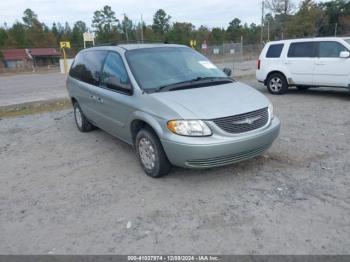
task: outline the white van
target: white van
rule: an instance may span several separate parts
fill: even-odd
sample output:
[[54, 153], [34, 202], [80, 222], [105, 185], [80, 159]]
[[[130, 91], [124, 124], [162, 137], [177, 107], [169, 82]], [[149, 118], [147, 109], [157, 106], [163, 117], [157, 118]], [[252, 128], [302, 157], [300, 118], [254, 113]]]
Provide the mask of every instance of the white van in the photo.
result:
[[318, 87], [322, 86], [335, 87], [344, 87], [350, 89], [350, 38], [329, 37], [325, 38], [311, 38], [275, 41], [270, 42], [266, 44], [261, 53], [258, 62], [258, 68], [256, 72], [256, 77], [258, 81], [264, 83], [271, 94], [282, 94], [286, 92], [289, 86], [295, 86], [300, 89], [306, 89], [310, 87]]

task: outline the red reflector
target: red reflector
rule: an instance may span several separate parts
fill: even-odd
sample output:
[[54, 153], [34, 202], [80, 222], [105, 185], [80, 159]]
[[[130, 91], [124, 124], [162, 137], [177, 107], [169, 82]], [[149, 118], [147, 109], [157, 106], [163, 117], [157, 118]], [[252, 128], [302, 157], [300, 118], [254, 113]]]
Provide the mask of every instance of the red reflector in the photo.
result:
[[261, 63], [260, 59], [259, 59], [257, 65], [259, 71], [261, 64]]

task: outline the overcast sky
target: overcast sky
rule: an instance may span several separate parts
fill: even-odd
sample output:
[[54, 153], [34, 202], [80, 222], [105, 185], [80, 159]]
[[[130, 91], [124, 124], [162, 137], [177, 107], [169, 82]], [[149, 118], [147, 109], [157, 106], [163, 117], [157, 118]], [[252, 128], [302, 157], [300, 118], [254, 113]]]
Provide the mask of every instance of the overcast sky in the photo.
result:
[[[134, 22], [139, 22], [142, 13], [145, 22], [148, 24], [152, 23], [152, 17], [156, 10], [162, 8], [172, 17], [172, 21], [187, 22], [191, 22], [196, 26], [205, 25], [209, 27], [226, 27], [233, 18], [238, 17], [244, 23], [259, 23], [261, 15], [261, 0], [143, 0], [101, 0], [38, 0], [0, 0], [0, 24], [2, 25], [6, 22], [10, 25], [17, 20], [21, 21], [23, 12], [26, 8], [30, 8], [37, 13], [40, 21], [50, 25], [54, 22], [63, 22], [67, 21], [71, 24], [78, 20], [85, 21], [90, 28], [94, 10], [100, 9], [105, 5], [110, 5], [116, 13], [117, 18], [122, 19], [122, 13], [126, 13]], [[293, 1], [298, 4], [300, 0]]]

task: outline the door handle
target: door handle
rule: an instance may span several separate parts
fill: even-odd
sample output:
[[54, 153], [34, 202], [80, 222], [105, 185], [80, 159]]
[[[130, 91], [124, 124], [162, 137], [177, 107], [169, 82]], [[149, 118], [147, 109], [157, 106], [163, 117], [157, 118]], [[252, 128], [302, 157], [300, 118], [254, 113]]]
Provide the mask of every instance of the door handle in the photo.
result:
[[90, 99], [91, 99], [96, 101], [100, 103], [103, 103], [103, 99], [99, 97], [92, 95], [91, 94]]
[[319, 65], [325, 65], [325, 63], [323, 62], [317, 62], [314, 64]]

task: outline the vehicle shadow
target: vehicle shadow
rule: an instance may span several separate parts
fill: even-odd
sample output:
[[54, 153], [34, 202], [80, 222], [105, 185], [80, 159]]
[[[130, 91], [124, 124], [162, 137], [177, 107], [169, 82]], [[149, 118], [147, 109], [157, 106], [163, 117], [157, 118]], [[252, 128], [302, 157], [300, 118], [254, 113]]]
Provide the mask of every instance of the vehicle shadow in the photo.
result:
[[215, 180], [219, 178], [224, 179], [228, 178], [230, 179], [241, 176], [254, 175], [266, 165], [267, 165], [273, 160], [267, 158], [263, 155], [262, 155], [244, 161], [224, 166], [205, 169], [190, 169], [173, 166], [171, 173], [164, 178], [174, 180], [185, 178], [189, 180], [195, 180], [199, 181], [204, 180]]
[[287, 94], [303, 95], [316, 96], [327, 97], [340, 98], [346, 100], [350, 99], [350, 93], [348, 89], [340, 88], [326, 88], [320, 87], [322, 88], [312, 88], [305, 90], [299, 90], [296, 88], [291, 88], [289, 89]]
[[[282, 96], [282, 97], [290, 95], [314, 97], [331, 98], [342, 99], [340, 100], [348, 101], [350, 98], [350, 92], [348, 89], [342, 88], [328, 88], [324, 87], [316, 88], [311, 88], [304, 90], [300, 90], [294, 87], [290, 87], [287, 93], [283, 95]], [[269, 96], [276, 96], [269, 93], [266, 87], [265, 87], [260, 86], [256, 89], [263, 93]]]

